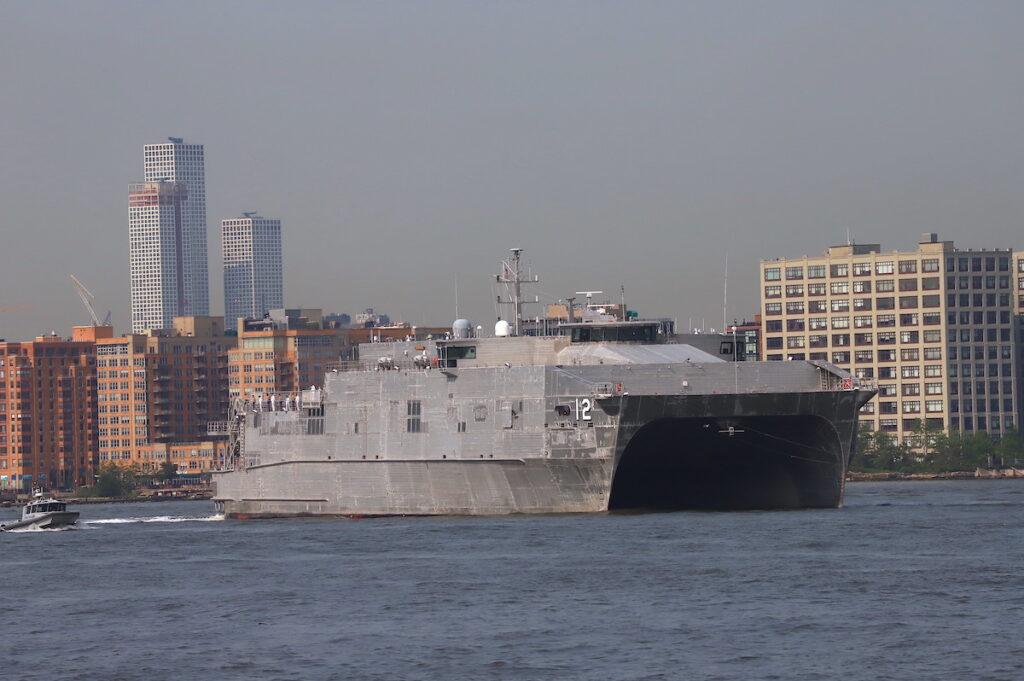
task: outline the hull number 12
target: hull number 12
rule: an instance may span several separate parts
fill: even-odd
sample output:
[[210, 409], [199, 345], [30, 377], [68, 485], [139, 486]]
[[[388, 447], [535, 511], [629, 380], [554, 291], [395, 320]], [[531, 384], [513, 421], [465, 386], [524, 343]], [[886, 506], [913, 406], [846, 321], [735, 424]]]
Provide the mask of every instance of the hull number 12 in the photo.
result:
[[588, 398], [575, 398], [575, 413], [577, 421], [588, 421], [592, 420], [591, 412], [592, 410], [592, 401]]

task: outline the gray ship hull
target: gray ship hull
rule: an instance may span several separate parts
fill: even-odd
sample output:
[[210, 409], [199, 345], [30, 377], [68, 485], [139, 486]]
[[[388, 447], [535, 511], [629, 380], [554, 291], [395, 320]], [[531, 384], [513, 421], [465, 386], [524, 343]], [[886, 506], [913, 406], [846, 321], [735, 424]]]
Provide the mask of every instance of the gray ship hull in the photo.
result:
[[[216, 500], [224, 515], [235, 518], [301, 516], [471, 515], [596, 512], [630, 510], [836, 508], [842, 503], [846, 470], [856, 442], [857, 411], [874, 393], [863, 390], [827, 390], [810, 392], [665, 395], [660, 394], [595, 396], [595, 419], [582, 429], [544, 422], [545, 446], [508, 456], [491, 449], [461, 453], [456, 457], [429, 451], [407, 459], [385, 449], [373, 459], [331, 456], [322, 447], [293, 450], [289, 455], [215, 474]], [[270, 450], [285, 444], [271, 440], [264, 443]]]

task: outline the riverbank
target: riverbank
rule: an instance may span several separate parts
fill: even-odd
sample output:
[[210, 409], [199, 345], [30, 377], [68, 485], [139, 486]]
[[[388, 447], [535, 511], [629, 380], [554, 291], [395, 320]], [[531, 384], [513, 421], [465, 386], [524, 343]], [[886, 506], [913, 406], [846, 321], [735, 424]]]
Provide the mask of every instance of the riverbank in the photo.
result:
[[181, 501], [210, 500], [213, 496], [211, 492], [195, 492], [176, 495], [162, 494], [143, 495], [124, 497], [85, 497], [66, 496], [62, 499], [69, 504], [92, 504], [125, 503]]
[[[97, 504], [153, 502], [209, 500], [213, 498], [213, 492], [208, 489], [176, 489], [143, 490], [134, 495], [118, 497], [85, 496], [80, 497], [71, 492], [62, 492], [56, 491], [46, 493], [69, 504]], [[9, 507], [20, 506], [29, 500], [31, 495], [25, 494], [19, 494], [0, 500], [0, 507]]]
[[883, 472], [849, 472], [846, 478], [847, 482], [909, 481], [946, 480], [967, 480], [1024, 479], [1024, 469], [1012, 468], [1004, 469], [978, 469], [971, 471], [916, 473], [896, 472], [889, 471]]

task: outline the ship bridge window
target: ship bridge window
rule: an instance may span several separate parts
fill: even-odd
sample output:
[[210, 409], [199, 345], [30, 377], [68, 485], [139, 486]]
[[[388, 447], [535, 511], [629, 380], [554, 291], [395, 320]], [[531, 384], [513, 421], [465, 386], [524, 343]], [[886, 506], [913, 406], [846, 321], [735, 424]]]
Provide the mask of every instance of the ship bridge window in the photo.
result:
[[571, 342], [590, 342], [609, 341], [654, 343], [657, 339], [657, 325], [639, 325], [621, 326], [611, 325], [609, 326], [578, 326], [572, 328]]
[[449, 346], [447, 350], [446, 354], [449, 359], [476, 359], [476, 346]]

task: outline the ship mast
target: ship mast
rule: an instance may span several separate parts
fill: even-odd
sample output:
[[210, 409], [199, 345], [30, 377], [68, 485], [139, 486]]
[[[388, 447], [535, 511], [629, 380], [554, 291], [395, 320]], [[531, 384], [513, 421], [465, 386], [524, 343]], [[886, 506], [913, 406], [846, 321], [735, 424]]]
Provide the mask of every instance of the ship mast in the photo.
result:
[[522, 296], [522, 285], [539, 283], [539, 276], [530, 274], [524, 275], [521, 268], [521, 258], [522, 248], [511, 248], [512, 257], [501, 262], [501, 271], [496, 277], [496, 281], [505, 286], [505, 298], [498, 294], [497, 299], [498, 305], [511, 305], [513, 309], [513, 319], [512, 326], [514, 335], [519, 336], [521, 331], [522, 315], [522, 308], [524, 304], [539, 303], [539, 298], [534, 296], [533, 300], [524, 300]]

